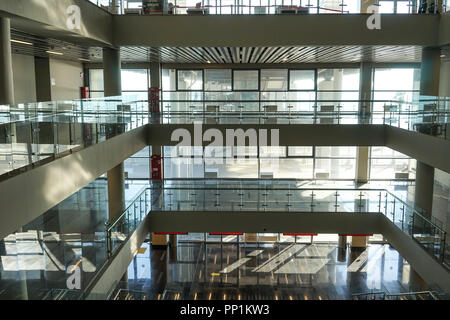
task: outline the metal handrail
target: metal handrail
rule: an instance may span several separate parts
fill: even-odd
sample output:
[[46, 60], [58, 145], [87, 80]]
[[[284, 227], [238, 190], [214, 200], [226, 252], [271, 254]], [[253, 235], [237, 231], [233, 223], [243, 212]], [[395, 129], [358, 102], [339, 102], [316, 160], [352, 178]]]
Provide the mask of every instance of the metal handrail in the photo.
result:
[[[446, 235], [446, 231], [441, 228], [427, 218], [422, 215], [417, 209], [404, 201], [386, 189], [378, 188], [371, 189], [369, 188], [361, 188], [357, 189], [347, 188], [294, 188], [279, 187], [267, 189], [268, 188], [250, 187], [246, 187], [240, 186], [238, 190], [263, 191], [291, 191], [295, 190], [308, 191], [356, 191], [372, 191], [385, 192], [394, 198], [398, 201], [403, 205], [411, 210], [426, 222], [435, 228], [442, 233]], [[234, 189], [223, 187], [202, 187], [198, 186], [192, 187], [182, 187], [162, 186], [158, 189], [167, 190], [223, 190], [228, 191]]]
[[409, 292], [405, 293], [389, 294], [385, 295], [388, 297], [406, 296], [413, 295], [425, 294], [429, 294], [434, 300], [439, 300], [435, 294], [431, 291], [420, 291], [416, 292]]
[[431, 291], [408, 292], [404, 293], [389, 294], [383, 291], [378, 291], [376, 292], [372, 292], [362, 293], [352, 294], [353, 298], [365, 296], [369, 297], [371, 296], [382, 295], [384, 300], [390, 300], [387, 298], [392, 297], [411, 296], [425, 294], [429, 294], [433, 299], [434, 300], [439, 300], [435, 293]]

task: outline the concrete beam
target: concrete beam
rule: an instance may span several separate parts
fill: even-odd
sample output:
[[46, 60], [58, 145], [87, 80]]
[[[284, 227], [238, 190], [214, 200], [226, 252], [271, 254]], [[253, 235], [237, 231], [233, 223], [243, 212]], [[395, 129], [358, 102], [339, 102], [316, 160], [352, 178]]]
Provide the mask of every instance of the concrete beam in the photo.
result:
[[[325, 15], [218, 15], [196, 16], [181, 15], [165, 16], [114, 16], [114, 45], [119, 46], [146, 46], [201, 47], [228, 46], [232, 47], [267, 46], [365, 45], [406, 45], [429, 46], [437, 45], [439, 38], [439, 24], [440, 20], [438, 15], [410, 15], [382, 14], [381, 21], [381, 30], [369, 30], [365, 24], [370, 14], [353, 14], [349, 15], [333, 14]], [[136, 30], [151, 30], [151, 37], [145, 32], [136, 32]]]
[[[0, 3], [0, 15], [10, 17], [11, 19], [11, 26], [22, 31], [31, 33], [39, 36], [58, 39], [82, 45], [111, 45], [113, 37], [112, 28], [112, 15], [86, 0], [2, 0]], [[67, 9], [74, 4], [80, 8], [81, 18], [80, 29], [73, 29], [68, 26], [67, 22], [69, 15]]]
[[445, 292], [450, 292], [450, 272], [435, 259], [430, 255], [413, 239], [397, 227], [385, 216], [381, 215], [378, 222], [382, 230], [382, 234], [386, 239], [410, 264], [415, 271], [431, 286], [438, 286]]
[[[202, 127], [203, 134], [208, 128], [215, 128], [221, 131], [225, 140], [227, 129], [241, 129], [245, 130], [253, 128], [257, 130], [262, 129], [279, 129], [279, 145], [282, 146], [378, 146], [384, 146], [384, 125], [340, 125], [326, 124], [328, 125], [312, 124], [204, 124]], [[191, 134], [192, 139], [194, 139], [194, 125], [190, 124], [151, 124], [149, 127], [149, 140], [151, 144], [170, 146], [176, 145], [178, 142], [171, 141], [171, 136], [173, 131], [179, 128], [187, 129]], [[270, 145], [270, 131], [268, 131], [268, 145]], [[203, 142], [204, 147], [211, 143], [209, 142]]]
[[216, 232], [220, 233], [235, 232], [254, 233], [263, 232], [276, 233], [280, 232], [293, 233], [325, 233], [368, 234], [381, 232], [378, 221], [383, 214], [377, 213], [363, 213], [359, 214], [342, 212], [273, 212], [269, 211], [263, 212], [248, 211], [236, 212], [210, 211], [195, 212], [179, 211], [166, 211], [158, 212], [154, 211], [150, 213], [149, 232]]
[[138, 128], [76, 152], [10, 178], [0, 183], [0, 202], [2, 206], [0, 213], [0, 238], [2, 239], [22, 226], [38, 217], [107, 171], [142, 149], [147, 145], [147, 125]]
[[432, 167], [437, 168], [450, 174], [450, 141], [413, 131], [410, 131], [391, 126], [386, 125], [385, 132], [385, 146], [407, 155], [424, 163]]

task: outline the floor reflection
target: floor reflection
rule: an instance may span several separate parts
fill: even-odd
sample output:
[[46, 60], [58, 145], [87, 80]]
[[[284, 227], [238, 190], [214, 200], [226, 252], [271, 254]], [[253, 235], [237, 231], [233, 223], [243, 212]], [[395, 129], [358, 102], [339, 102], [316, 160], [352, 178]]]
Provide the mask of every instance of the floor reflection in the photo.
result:
[[[75, 266], [79, 268], [80, 274], [80, 287], [71, 292], [71, 297], [76, 297], [89, 283], [107, 258], [107, 250], [105, 236], [106, 227], [105, 223], [108, 218], [107, 179], [97, 179], [38, 218], [24, 226], [19, 231], [9, 235], [0, 242], [0, 299], [44, 299], [56, 289], [67, 289], [69, 277], [73, 274]], [[126, 201], [128, 204], [143, 187], [143, 182], [135, 183], [127, 180], [125, 193]]]
[[128, 283], [120, 285], [134, 292], [138, 292], [147, 299], [170, 300], [188, 299], [199, 300], [217, 299], [298, 300], [352, 299], [352, 294], [375, 291], [384, 291], [391, 294], [396, 293], [427, 290], [427, 286], [397, 251], [387, 244], [369, 244], [366, 249], [348, 248], [344, 260], [339, 262], [337, 243], [321, 243], [305, 244], [291, 243], [269, 244], [228, 244], [191, 242], [179, 243], [177, 247], [157, 248], [145, 243], [128, 268]]

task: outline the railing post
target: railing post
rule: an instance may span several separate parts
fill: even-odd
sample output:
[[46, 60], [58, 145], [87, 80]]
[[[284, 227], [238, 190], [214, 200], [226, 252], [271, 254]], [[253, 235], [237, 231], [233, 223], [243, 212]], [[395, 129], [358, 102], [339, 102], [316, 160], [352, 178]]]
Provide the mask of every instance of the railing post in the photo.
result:
[[[143, 221], [142, 220], [142, 194], [139, 198], [139, 218], [140, 218], [139, 222]], [[145, 191], [144, 192], [145, 194]]]
[[405, 214], [405, 206], [403, 205], [401, 209], [402, 211], [402, 231], [404, 230], [404, 226]]
[[440, 262], [443, 263], [444, 263], [445, 258], [445, 254], [446, 238], [447, 234], [448, 233], [444, 232], [441, 238], [441, 242], [440, 255]]
[[379, 201], [378, 206], [380, 214], [382, 212], [381, 209], [381, 190], [379, 193]]
[[339, 205], [338, 204], [338, 197], [339, 195], [337, 190], [336, 189], [335, 198], [335, 212], [337, 212], [337, 209]]
[[106, 240], [107, 252], [107, 256], [110, 257], [112, 253], [112, 248], [111, 235], [111, 231], [109, 221], [105, 223], [106, 227]]
[[137, 203], [134, 203], [134, 213], [133, 220], [134, 228], [133, 230], [137, 229], [136, 228], [136, 217]]
[[388, 215], [388, 194], [386, 191], [385, 198], [385, 214], [387, 218]]
[[393, 220], [392, 221], [395, 225], [395, 210], [396, 200], [394, 197], [393, 208], [393, 213], [392, 211], [393, 218], [392, 218]]

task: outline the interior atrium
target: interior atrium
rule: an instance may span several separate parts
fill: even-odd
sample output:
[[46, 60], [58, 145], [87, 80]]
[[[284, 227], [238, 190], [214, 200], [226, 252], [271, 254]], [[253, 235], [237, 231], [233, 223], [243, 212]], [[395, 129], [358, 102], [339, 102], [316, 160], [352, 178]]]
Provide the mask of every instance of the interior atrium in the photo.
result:
[[448, 300], [450, 296], [450, 95], [450, 5], [447, 0], [185, 0], [1, 0], [0, 5], [0, 300], [169, 300], [173, 301], [382, 300]]

